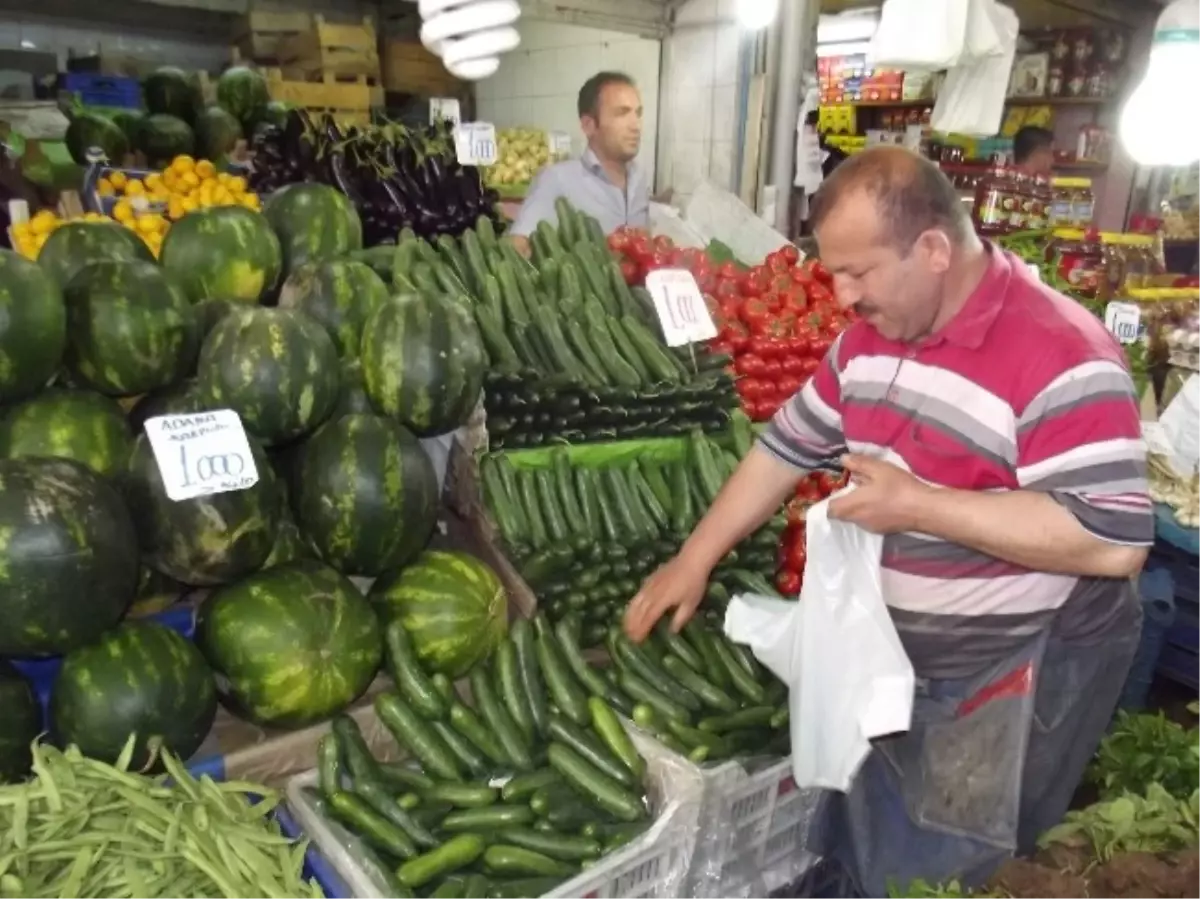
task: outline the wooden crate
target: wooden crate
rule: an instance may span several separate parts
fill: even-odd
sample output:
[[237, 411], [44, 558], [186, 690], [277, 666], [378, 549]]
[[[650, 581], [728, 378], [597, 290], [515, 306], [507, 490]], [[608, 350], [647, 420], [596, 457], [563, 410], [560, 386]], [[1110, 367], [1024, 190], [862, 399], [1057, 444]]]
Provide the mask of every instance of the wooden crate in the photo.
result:
[[372, 21], [368, 16], [359, 24], [349, 25], [328, 23], [321, 15], [315, 15], [311, 29], [282, 41], [279, 51], [279, 63], [290, 75], [295, 74], [306, 80], [350, 79], [365, 78], [374, 83], [378, 83], [380, 68], [375, 29]]
[[258, 12], [254, 11], [240, 18], [234, 32], [233, 43], [237, 59], [268, 63], [278, 63], [281, 44], [288, 39], [311, 30], [313, 24], [311, 16], [307, 13]]
[[337, 121], [349, 124], [368, 124], [370, 119], [370, 111], [373, 106], [381, 106], [383, 102], [382, 88], [370, 85], [362, 75], [356, 82], [337, 81], [330, 76], [325, 80], [317, 82], [289, 79], [281, 69], [266, 68], [261, 70], [267, 80], [270, 99], [305, 108], [311, 113], [330, 113]]
[[383, 82], [387, 91], [425, 96], [460, 96], [467, 88], [467, 83], [456, 78], [446, 70], [440, 58], [429, 52], [419, 41], [391, 40], [386, 42], [383, 51]]

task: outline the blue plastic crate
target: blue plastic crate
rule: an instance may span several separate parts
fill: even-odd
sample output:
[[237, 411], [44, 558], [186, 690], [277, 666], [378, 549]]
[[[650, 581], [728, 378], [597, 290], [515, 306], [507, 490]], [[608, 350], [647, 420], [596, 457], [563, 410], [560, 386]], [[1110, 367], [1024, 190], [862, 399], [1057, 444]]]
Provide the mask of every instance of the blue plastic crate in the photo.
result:
[[1197, 689], [1198, 683], [1198, 658], [1200, 654], [1200, 560], [1197, 556], [1159, 538], [1151, 552], [1146, 565], [1146, 571], [1163, 571], [1169, 573], [1173, 586], [1173, 597], [1176, 608], [1175, 621], [1168, 631], [1158, 663], [1158, 673], [1174, 681]]
[[77, 94], [83, 106], [101, 106], [136, 109], [140, 108], [142, 104], [141, 86], [138, 79], [124, 76], [112, 76], [93, 73], [72, 72], [59, 75], [59, 89]]
[[1118, 704], [1119, 708], [1135, 711], [1143, 708], [1169, 634], [1177, 618], [1177, 609], [1174, 598], [1174, 582], [1170, 571], [1164, 568], [1148, 565], [1138, 579], [1138, 591], [1143, 611], [1143, 625], [1138, 649], [1132, 664]]

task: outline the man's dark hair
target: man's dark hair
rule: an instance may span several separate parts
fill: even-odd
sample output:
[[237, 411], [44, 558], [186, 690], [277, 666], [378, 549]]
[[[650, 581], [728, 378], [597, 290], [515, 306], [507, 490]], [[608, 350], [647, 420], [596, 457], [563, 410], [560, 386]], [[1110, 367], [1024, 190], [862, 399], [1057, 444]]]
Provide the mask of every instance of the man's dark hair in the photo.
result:
[[1051, 150], [1053, 146], [1054, 135], [1050, 130], [1036, 126], [1026, 126], [1018, 130], [1013, 139], [1013, 148], [1014, 164], [1023, 165], [1033, 153], [1043, 149]]
[[921, 234], [929, 230], [942, 230], [957, 244], [972, 232], [970, 215], [949, 178], [933, 162], [902, 148], [893, 146], [872, 148], [853, 154], [833, 171], [813, 197], [810, 207], [810, 224], [815, 231], [830, 210], [847, 194], [861, 190], [873, 199], [890, 243], [902, 252], [907, 253]]
[[634, 80], [624, 73], [612, 71], [602, 71], [588, 79], [581, 88], [578, 95], [577, 108], [579, 117], [589, 116], [594, 119], [598, 118], [600, 96], [603, 88], [611, 84], [616, 84], [636, 86]]

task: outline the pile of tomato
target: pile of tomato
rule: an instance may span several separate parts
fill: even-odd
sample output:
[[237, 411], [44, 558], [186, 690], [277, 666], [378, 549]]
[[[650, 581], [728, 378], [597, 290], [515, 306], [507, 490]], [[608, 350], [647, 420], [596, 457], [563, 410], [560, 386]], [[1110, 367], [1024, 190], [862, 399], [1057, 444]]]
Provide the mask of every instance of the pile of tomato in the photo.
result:
[[780, 539], [778, 571], [776, 577], [776, 587], [782, 595], [791, 597], [798, 594], [802, 586], [807, 557], [806, 546], [806, 516], [809, 508], [846, 484], [848, 476], [844, 473], [840, 476], [824, 471], [810, 473], [798, 483], [794, 497], [788, 501], [786, 509], [788, 525]]

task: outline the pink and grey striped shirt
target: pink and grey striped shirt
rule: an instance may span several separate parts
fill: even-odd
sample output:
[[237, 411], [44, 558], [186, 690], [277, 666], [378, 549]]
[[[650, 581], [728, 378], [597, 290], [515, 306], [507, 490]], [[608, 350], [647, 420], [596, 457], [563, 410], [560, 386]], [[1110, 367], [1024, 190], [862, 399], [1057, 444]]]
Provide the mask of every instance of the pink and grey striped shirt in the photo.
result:
[[[783, 461], [805, 469], [832, 466], [846, 450], [892, 462], [929, 484], [957, 489], [995, 491], [1022, 489], [1047, 492], [1096, 537], [1121, 544], [1148, 545], [1153, 541], [1154, 527], [1136, 397], [1120, 348], [1101, 323], [1079, 305], [1038, 282], [1021, 262], [989, 245], [990, 267], [960, 313], [941, 331], [917, 345], [890, 341], [861, 321], [842, 334], [807, 385], [776, 414], [760, 444]], [[914, 532], [886, 537], [883, 552], [883, 589], [895, 624], [919, 677], [965, 677], [1000, 659], [1043, 627], [1066, 639], [1082, 639], [1135, 621], [1136, 603], [1127, 579], [1085, 578], [1032, 571], [962, 546]]]

